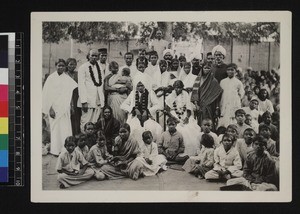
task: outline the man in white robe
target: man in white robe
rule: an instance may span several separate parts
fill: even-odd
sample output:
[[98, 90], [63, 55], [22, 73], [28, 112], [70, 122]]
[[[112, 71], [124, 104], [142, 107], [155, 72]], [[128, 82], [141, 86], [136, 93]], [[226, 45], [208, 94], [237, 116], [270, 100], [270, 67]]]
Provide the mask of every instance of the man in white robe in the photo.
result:
[[64, 72], [65, 66], [63, 62], [58, 62], [57, 70], [48, 77], [43, 88], [42, 95], [43, 102], [42, 105], [42, 112], [48, 116], [50, 125], [51, 144], [50, 149], [50, 153], [54, 155], [58, 155], [64, 147], [64, 142], [67, 137], [72, 135], [71, 116], [71, 102], [73, 90], [77, 87], [77, 83], [69, 76]]
[[82, 107], [82, 113], [80, 125], [82, 131], [84, 130], [84, 126], [87, 122], [91, 122], [96, 123], [99, 117], [101, 111], [101, 107], [103, 107], [105, 103], [104, 100], [103, 84], [105, 75], [97, 62], [99, 55], [98, 51], [95, 49], [91, 49], [89, 55], [89, 61], [80, 66], [78, 72], [78, 84], [79, 96], [78, 107]]
[[156, 51], [153, 51], [149, 54], [150, 58], [150, 62], [148, 66], [145, 70], [144, 73], [149, 75], [152, 79], [152, 84], [153, 82], [152, 89], [155, 90], [161, 86], [161, 74], [159, 64], [157, 63], [158, 59], [158, 56]]
[[166, 49], [168, 49], [169, 43], [169, 42], [163, 39], [162, 38], [163, 34], [162, 36], [162, 32], [161, 30], [157, 30], [156, 35], [156, 39], [154, 39], [151, 43], [150, 41], [150, 46], [149, 44], [151, 50], [153, 50], [157, 52], [158, 56], [159, 59], [163, 59], [163, 51]]

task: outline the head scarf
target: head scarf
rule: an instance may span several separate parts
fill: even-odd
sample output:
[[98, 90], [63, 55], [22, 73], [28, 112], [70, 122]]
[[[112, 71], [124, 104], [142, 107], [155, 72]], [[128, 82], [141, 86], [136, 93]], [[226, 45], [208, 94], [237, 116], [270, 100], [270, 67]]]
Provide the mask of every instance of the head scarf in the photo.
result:
[[170, 49], [165, 49], [163, 52], [163, 57], [168, 53], [170, 53], [172, 56], [173, 58], [174, 54], [174, 51]]
[[222, 53], [222, 56], [223, 54], [225, 58], [226, 54], [226, 51], [224, 47], [220, 45], [215, 46], [212, 50], [212, 55], [216, 54], [215, 53], [216, 51], [217, 53], [217, 51]]

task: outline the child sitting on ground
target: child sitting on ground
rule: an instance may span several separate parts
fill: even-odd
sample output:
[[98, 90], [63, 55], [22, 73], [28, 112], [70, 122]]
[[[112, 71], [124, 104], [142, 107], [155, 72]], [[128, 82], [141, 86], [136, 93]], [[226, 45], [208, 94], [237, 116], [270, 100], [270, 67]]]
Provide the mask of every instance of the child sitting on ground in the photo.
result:
[[94, 175], [97, 180], [103, 180], [105, 179], [105, 175], [101, 172], [100, 168], [104, 165], [108, 163], [112, 157], [113, 156], [109, 154], [106, 147], [106, 141], [105, 137], [100, 130], [97, 133], [98, 137], [95, 145], [92, 146], [88, 154], [88, 158], [87, 159], [92, 165], [92, 169], [94, 170], [95, 174], [96, 175]]
[[86, 135], [84, 134], [78, 134], [80, 135], [76, 137], [76, 141], [77, 145], [75, 149], [75, 151], [77, 151], [81, 153], [87, 161], [88, 152], [89, 154], [89, 149], [87, 145], [86, 144]]
[[50, 134], [48, 130], [47, 131], [47, 127], [45, 119], [42, 119], [42, 155], [47, 155], [49, 153], [50, 149]]
[[253, 98], [254, 94], [255, 93], [251, 90], [250, 90], [248, 91], [247, 91], [245, 96], [243, 97], [242, 102], [242, 107], [248, 107], [250, 103], [252, 98]]
[[76, 138], [72, 136], [70, 136], [66, 138], [64, 146], [65, 147], [60, 154], [57, 161], [56, 169], [59, 174], [57, 180], [58, 180], [60, 184], [60, 188], [66, 188], [72, 186], [77, 185], [88, 180], [92, 178], [94, 174], [94, 171], [89, 167], [90, 165], [85, 159], [82, 154], [77, 151], [75, 151], [76, 143]]
[[227, 186], [241, 185], [245, 187], [249, 190], [260, 191], [278, 191], [277, 187], [274, 185], [275, 173], [275, 163], [265, 152], [267, 145], [267, 140], [262, 136], [258, 135], [254, 140], [253, 145], [253, 151], [249, 153], [245, 162], [244, 167], [243, 173], [243, 177], [239, 178], [231, 179], [227, 181]]
[[95, 127], [94, 123], [90, 122], [89, 122], [84, 125], [84, 132], [86, 135], [86, 145], [87, 145], [89, 149], [94, 145], [96, 144], [97, 135], [96, 135], [95, 131]]
[[167, 120], [167, 124], [168, 130], [162, 133], [161, 139], [158, 142], [158, 153], [164, 155], [168, 161], [172, 161], [176, 163], [183, 164], [189, 158], [187, 155], [183, 155], [185, 148], [185, 147], [183, 139], [182, 134], [177, 131], [176, 128], [176, 122], [174, 118], [170, 117]]
[[244, 163], [249, 152], [253, 150], [252, 143], [253, 143], [253, 139], [257, 136], [256, 135], [255, 131], [251, 128], [248, 128], [244, 131], [243, 138], [237, 140], [236, 144], [236, 148], [239, 153], [241, 158], [242, 164]]
[[268, 151], [271, 156], [277, 157], [279, 156], [276, 149], [276, 142], [273, 140], [272, 140], [270, 136], [271, 136], [271, 130], [269, 126], [262, 124], [259, 128], [259, 134], [263, 136], [267, 140], [267, 144], [266, 151]]
[[193, 174], [200, 179], [203, 179], [206, 172], [207, 172], [213, 168], [214, 158], [214, 140], [212, 136], [206, 133], [204, 133], [201, 138], [200, 145], [201, 143], [202, 147], [197, 156], [193, 156], [188, 159], [185, 163], [182, 168], [187, 172]]
[[158, 149], [157, 144], [153, 142], [153, 137], [151, 131], [144, 131], [142, 135], [143, 142], [144, 142], [141, 146], [141, 155], [135, 159], [138, 160], [143, 164], [143, 169], [142, 171], [144, 176], [152, 176], [156, 174], [160, 169], [166, 170], [166, 165], [165, 165], [167, 162], [166, 158], [162, 155], [158, 155]]
[[259, 127], [263, 125], [268, 125], [266, 126], [270, 127], [271, 133], [271, 139], [275, 141], [278, 141], [279, 139], [279, 135], [277, 127], [270, 122], [272, 122], [271, 113], [268, 111], [266, 111], [262, 116], [262, 121], [259, 125]]
[[[233, 136], [233, 146], [237, 145], [236, 144], [236, 142], [238, 138], [238, 134], [237, 125], [233, 124], [230, 125], [229, 124], [226, 130], [225, 129], [225, 134], [228, 134], [232, 136]], [[224, 135], [224, 134], [220, 134], [218, 137], [218, 141], [221, 142]]]
[[234, 136], [225, 133], [222, 139], [221, 144], [218, 148], [215, 149], [214, 154], [214, 168], [206, 173], [205, 175], [205, 179], [208, 180], [227, 180], [231, 178], [241, 177], [243, 173], [241, 170], [242, 166], [240, 156], [237, 150], [233, 146], [234, 140]]
[[245, 129], [250, 128], [252, 128], [249, 125], [245, 124], [245, 116], [246, 114], [244, 110], [243, 109], [239, 109], [235, 111], [235, 118], [237, 122], [236, 125], [237, 125], [238, 137], [238, 138], [242, 138], [243, 136], [243, 132], [244, 134]]
[[[212, 130], [213, 126], [212, 120], [208, 118], [202, 120], [201, 130], [199, 139], [201, 139], [202, 135], [204, 134], [208, 134], [213, 137], [214, 142], [214, 146], [212, 147], [217, 148], [219, 145], [218, 137], [214, 132], [210, 131]], [[201, 149], [201, 146], [200, 147]]]

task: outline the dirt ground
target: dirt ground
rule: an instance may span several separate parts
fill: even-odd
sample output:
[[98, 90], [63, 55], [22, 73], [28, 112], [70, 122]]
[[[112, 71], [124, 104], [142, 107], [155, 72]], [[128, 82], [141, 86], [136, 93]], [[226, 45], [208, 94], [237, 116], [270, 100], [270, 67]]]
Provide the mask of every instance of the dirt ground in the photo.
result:
[[[167, 171], [160, 172], [155, 176], [141, 178], [135, 181], [128, 178], [121, 179], [115, 180], [110, 180], [98, 181], [92, 178], [91, 180], [76, 186], [71, 187], [63, 190], [151, 190], [188, 190], [215, 191], [213, 190], [219, 191], [220, 187], [225, 185], [225, 183], [219, 182], [209, 182], [203, 179], [201, 180], [190, 174], [184, 171], [176, 170], [168, 168]], [[55, 169], [56, 163], [57, 158], [49, 154], [43, 157], [43, 190], [60, 190], [58, 181], [57, 180], [57, 173]]]

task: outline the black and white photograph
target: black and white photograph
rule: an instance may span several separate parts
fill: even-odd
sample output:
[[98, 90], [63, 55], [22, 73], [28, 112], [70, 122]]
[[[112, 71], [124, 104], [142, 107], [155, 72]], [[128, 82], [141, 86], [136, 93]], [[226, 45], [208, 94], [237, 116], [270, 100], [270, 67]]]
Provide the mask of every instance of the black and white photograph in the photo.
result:
[[31, 137], [31, 179], [32, 201], [37, 202], [176, 202], [221, 202], [256, 201], [275, 202], [291, 201], [291, 87], [291, 15], [287, 12], [266, 11], [200, 12], [98, 12], [94, 13], [72, 12], [65, 13], [37, 12], [31, 14]]

